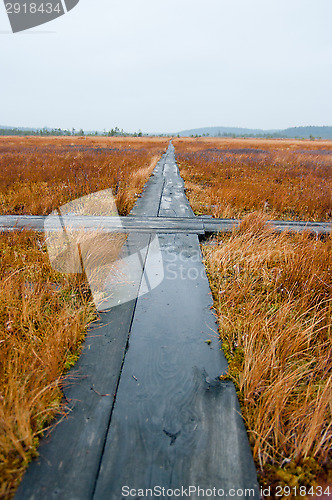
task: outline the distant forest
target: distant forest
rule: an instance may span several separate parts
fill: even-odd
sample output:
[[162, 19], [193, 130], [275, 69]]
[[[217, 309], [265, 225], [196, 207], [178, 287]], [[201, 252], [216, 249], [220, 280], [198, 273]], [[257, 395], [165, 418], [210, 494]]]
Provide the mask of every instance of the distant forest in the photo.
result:
[[58, 136], [125, 136], [141, 137], [144, 134], [141, 131], [133, 133], [127, 133], [117, 127], [111, 129], [107, 131], [105, 130], [102, 132], [94, 131], [90, 131], [86, 132], [82, 129], [76, 130], [74, 127], [72, 130], [57, 128], [51, 128], [45, 127], [41, 129], [25, 128], [21, 127], [9, 128], [11, 127], [0, 126], [0, 136]]

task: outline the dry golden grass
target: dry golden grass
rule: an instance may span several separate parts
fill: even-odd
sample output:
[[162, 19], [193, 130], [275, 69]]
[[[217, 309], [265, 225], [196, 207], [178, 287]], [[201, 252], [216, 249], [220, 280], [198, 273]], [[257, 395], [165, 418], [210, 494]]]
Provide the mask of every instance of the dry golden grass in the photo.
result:
[[[77, 360], [86, 329], [96, 315], [95, 309], [88, 286], [81, 275], [68, 275], [55, 272], [50, 265], [43, 234], [25, 232], [0, 233], [0, 498], [11, 498], [30, 459], [35, 455], [39, 436], [55, 415], [64, 410], [61, 400], [61, 387], [65, 371]], [[72, 200], [96, 191], [112, 188], [118, 211], [122, 216], [129, 212], [161, 154], [165, 149], [168, 141], [163, 139], [67, 138], [6, 137], [0, 139], [0, 214], [30, 214], [45, 215]], [[104, 235], [93, 235], [95, 244], [98, 237], [98, 248], [94, 255], [98, 262], [98, 268], [107, 269], [113, 264], [114, 252], [119, 251], [123, 237], [111, 241]], [[83, 257], [91, 245], [88, 234], [80, 244]], [[84, 257], [90, 268], [94, 265], [90, 258]], [[111, 251], [104, 252], [106, 246], [111, 245]]]
[[240, 218], [247, 213], [255, 211], [264, 211], [270, 219], [289, 219], [323, 221], [332, 220], [332, 141], [304, 141], [249, 139], [175, 139], [174, 144], [181, 174], [184, 179], [188, 197], [195, 212], [211, 214], [217, 217]]
[[230, 377], [236, 385], [256, 464], [261, 473], [261, 482], [268, 485], [285, 484], [293, 486], [314, 484], [317, 479], [326, 478], [327, 470], [331, 467], [332, 357], [331, 333], [332, 241], [329, 236], [325, 241], [315, 240], [307, 234], [290, 235], [285, 233], [278, 235], [265, 225], [266, 219], [252, 213], [244, 219], [239, 229], [229, 236], [219, 236], [215, 245], [204, 245], [204, 254], [214, 298], [223, 348], [229, 363]]
[[20, 214], [47, 215], [65, 203], [90, 193], [111, 188], [115, 197], [119, 215], [127, 215], [161, 155], [166, 149], [168, 140], [156, 138], [132, 138], [52, 137], [45, 138], [35, 137], [0, 137], [0, 214]]
[[[215, 216], [242, 218], [241, 226], [230, 235], [220, 235], [202, 247], [213, 294], [223, 348], [229, 363], [229, 378], [235, 382], [261, 484], [272, 487], [272, 499], [275, 495], [277, 485], [291, 487], [306, 486], [308, 492], [312, 485], [332, 483], [332, 421], [332, 346], [331, 342], [332, 282], [332, 241], [330, 235], [321, 241], [306, 234], [276, 234], [266, 224], [267, 219], [332, 220], [332, 142], [222, 139], [176, 139], [174, 144], [189, 199], [196, 213], [207, 213]], [[291, 488], [289, 498], [296, 496]]]
[[61, 410], [61, 378], [64, 372], [77, 358], [79, 347], [87, 326], [96, 315], [87, 286], [79, 276], [62, 275], [52, 270], [41, 234], [26, 232], [14, 232], [0, 235], [0, 426], [0, 496], [9, 497], [32, 455], [34, 454], [40, 433], [55, 414]]

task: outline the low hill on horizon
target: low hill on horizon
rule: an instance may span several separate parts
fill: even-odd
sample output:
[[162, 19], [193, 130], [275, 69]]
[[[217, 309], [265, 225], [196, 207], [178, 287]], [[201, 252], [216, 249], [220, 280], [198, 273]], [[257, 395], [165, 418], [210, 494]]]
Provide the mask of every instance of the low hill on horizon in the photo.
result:
[[209, 127], [193, 129], [181, 131], [175, 134], [184, 137], [199, 136], [222, 137], [260, 137], [267, 138], [265, 137], [280, 138], [311, 138], [332, 139], [332, 126], [300, 126], [298, 127], [293, 127], [281, 130], [276, 129], [272, 130], [254, 129], [234, 127]]

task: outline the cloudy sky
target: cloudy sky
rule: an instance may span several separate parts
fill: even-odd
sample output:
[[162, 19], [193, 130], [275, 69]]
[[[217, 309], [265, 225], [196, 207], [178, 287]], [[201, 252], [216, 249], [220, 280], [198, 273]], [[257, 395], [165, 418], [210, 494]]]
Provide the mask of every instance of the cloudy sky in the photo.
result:
[[79, 4], [64, 16], [37, 28], [12, 35], [3, 2], [0, 3], [0, 125], [41, 127], [45, 126], [91, 130], [104, 130], [117, 126], [127, 131], [172, 132], [203, 126], [233, 126], [272, 129], [301, 125], [332, 125], [332, 0], [80, 0]]

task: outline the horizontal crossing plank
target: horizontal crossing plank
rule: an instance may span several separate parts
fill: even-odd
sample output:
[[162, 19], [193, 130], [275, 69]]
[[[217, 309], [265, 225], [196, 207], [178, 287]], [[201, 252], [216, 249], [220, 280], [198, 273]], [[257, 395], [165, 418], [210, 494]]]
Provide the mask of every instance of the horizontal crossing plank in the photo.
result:
[[[175, 233], [198, 234], [221, 232], [230, 232], [240, 224], [240, 220], [232, 219], [221, 219], [206, 217], [143, 217], [131, 216], [125, 217], [91, 216], [47, 216], [5, 215], [7, 216], [0, 216], [0, 231], [7, 231], [26, 228], [38, 231], [63, 231], [63, 227], [74, 230], [100, 230], [104, 232], [121, 232], [125, 233], [134, 232], [151, 233], [155, 232], [160, 233]], [[332, 224], [323, 222], [297, 221], [284, 221], [277, 220], [273, 221], [268, 221], [278, 232], [285, 231], [293, 231], [297, 232], [305, 230], [313, 233], [324, 234], [331, 232]]]
[[[322, 234], [327, 234], [331, 232], [332, 228], [332, 224], [330, 223], [303, 221], [287, 221], [271, 220], [266, 222], [273, 227], [276, 232], [280, 232], [284, 231], [295, 232], [307, 231], [311, 233]], [[238, 227], [241, 221], [233, 219], [210, 219], [202, 224], [206, 233], [223, 232], [233, 232], [234, 227]]]
[[332, 228], [332, 224], [330, 223], [313, 222], [295, 221], [270, 221], [274, 228], [280, 231], [295, 231], [299, 232], [304, 230], [315, 233], [326, 234], [331, 232]]
[[6, 231], [25, 228], [42, 232], [47, 231], [63, 231], [63, 228], [74, 230], [99, 230], [105, 232], [136, 232], [151, 233], [155, 232], [170, 233], [184, 232], [190, 234], [205, 234], [203, 223], [194, 219], [186, 219], [179, 221], [175, 218], [167, 218], [151, 217], [147, 218], [137, 217], [116, 217], [76, 216], [62, 216], [64, 217], [52, 216], [47, 217], [41, 216], [17, 216], [9, 215], [0, 217], [0, 230]]

